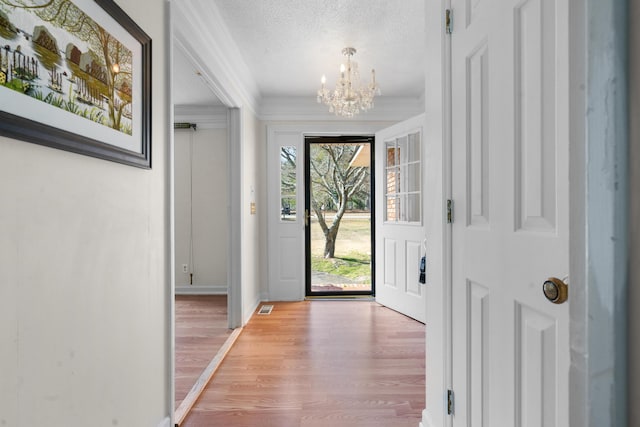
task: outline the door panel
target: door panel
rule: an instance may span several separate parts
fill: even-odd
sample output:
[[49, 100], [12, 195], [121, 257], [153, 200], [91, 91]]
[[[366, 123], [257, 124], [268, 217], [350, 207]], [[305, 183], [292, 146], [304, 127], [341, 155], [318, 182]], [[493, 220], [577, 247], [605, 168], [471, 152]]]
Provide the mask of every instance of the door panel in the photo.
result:
[[476, 420], [478, 425], [487, 425], [487, 419], [488, 411], [486, 407], [488, 400], [489, 392], [488, 387], [489, 363], [489, 344], [488, 340], [489, 334], [489, 288], [479, 283], [467, 280], [465, 285], [468, 315], [466, 327], [468, 331], [469, 341], [468, 358], [470, 365], [470, 378], [468, 379], [470, 387], [469, 394], [471, 398], [469, 402], [470, 420]]
[[467, 60], [466, 76], [468, 83], [466, 95], [469, 103], [468, 119], [469, 123], [469, 133], [467, 141], [467, 167], [469, 171], [467, 186], [469, 189], [466, 215], [468, 224], [477, 227], [489, 227], [490, 222], [488, 205], [489, 201], [489, 148], [487, 115], [488, 67], [488, 47], [485, 39], [471, 54]]
[[396, 251], [397, 241], [394, 239], [384, 238], [384, 249], [381, 253], [384, 259], [384, 286], [396, 289], [397, 287], [397, 275], [396, 271], [397, 263], [397, 255]]
[[544, 298], [541, 285], [550, 276], [562, 277], [568, 273], [568, 91], [567, 40], [568, 14], [566, 2], [546, 0], [452, 0], [452, 9], [457, 21], [465, 24], [455, 28], [451, 37], [452, 59], [452, 196], [456, 213], [452, 227], [452, 301], [453, 387], [455, 394], [454, 426], [510, 427], [515, 426], [568, 426], [568, 304], [554, 305]]
[[514, 72], [516, 96], [515, 109], [515, 132], [516, 162], [515, 167], [517, 228], [522, 230], [555, 232], [556, 220], [556, 177], [554, 172], [556, 161], [557, 139], [556, 128], [555, 47], [554, 8], [551, 2], [543, 0], [528, 0], [515, 10], [515, 68]]
[[270, 134], [268, 141], [268, 188], [273, 191], [268, 200], [268, 228], [269, 296], [271, 300], [301, 300], [305, 297], [303, 293], [304, 273], [304, 225], [299, 206], [303, 206], [304, 200], [300, 189], [303, 174], [302, 161], [302, 144], [303, 138], [300, 132], [275, 131]]
[[423, 132], [424, 114], [376, 133], [376, 156], [379, 160], [376, 164], [376, 179], [382, 191], [376, 199], [376, 210], [380, 219], [376, 223], [376, 256], [383, 261], [376, 263], [376, 276], [380, 279], [376, 288], [376, 300], [380, 303], [424, 323], [426, 305], [424, 285], [419, 283], [419, 271], [420, 259], [424, 255], [423, 242], [425, 235], [425, 228], [422, 218], [423, 201], [422, 190], [424, 175], [421, 170], [424, 160], [420, 157], [424, 150]]
[[557, 404], [555, 383], [557, 360], [557, 330], [556, 319], [520, 303], [516, 303], [516, 343], [515, 348], [516, 364], [516, 388], [515, 392], [516, 412], [516, 426], [552, 426], [556, 425]]
[[298, 254], [298, 250], [297, 246], [299, 243], [298, 237], [279, 237], [278, 243], [280, 267], [277, 275], [283, 280], [298, 280], [299, 269], [296, 263], [291, 262], [291, 260], [296, 258]]

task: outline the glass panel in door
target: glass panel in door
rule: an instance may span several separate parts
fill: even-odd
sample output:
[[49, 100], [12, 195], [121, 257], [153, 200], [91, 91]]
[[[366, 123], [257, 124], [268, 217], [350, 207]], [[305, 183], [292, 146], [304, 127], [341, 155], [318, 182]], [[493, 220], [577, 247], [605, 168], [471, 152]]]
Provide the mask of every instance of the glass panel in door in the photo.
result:
[[307, 296], [359, 294], [372, 295], [374, 290], [372, 274], [372, 234], [373, 212], [371, 168], [372, 137], [357, 137], [353, 142], [343, 141], [346, 137], [307, 138], [306, 162], [307, 170], [306, 207], [308, 212], [307, 227]]

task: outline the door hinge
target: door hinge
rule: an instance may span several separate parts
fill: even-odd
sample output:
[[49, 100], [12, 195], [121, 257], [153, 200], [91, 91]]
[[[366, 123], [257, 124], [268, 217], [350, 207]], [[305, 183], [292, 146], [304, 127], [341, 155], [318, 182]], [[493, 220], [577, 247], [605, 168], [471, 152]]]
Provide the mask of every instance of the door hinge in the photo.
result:
[[455, 408], [454, 406], [455, 404], [454, 399], [455, 401], [454, 392], [451, 390], [447, 390], [447, 414], [449, 415], [453, 415], [454, 413]]
[[453, 28], [453, 13], [451, 9], [446, 9], [445, 14], [445, 30], [446, 34], [452, 34]]
[[451, 199], [447, 199], [447, 223], [452, 223], [453, 221], [453, 202]]

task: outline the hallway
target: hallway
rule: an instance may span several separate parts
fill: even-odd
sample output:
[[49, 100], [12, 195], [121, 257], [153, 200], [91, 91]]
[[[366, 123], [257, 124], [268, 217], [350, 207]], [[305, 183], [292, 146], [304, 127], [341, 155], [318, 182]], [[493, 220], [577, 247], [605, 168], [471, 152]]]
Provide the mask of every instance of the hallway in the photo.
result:
[[414, 427], [420, 422], [425, 393], [425, 326], [420, 323], [370, 301], [306, 301], [287, 303], [266, 303], [275, 307], [270, 315], [254, 315], [205, 391], [182, 425], [188, 427], [220, 426], [337, 427], [377, 426]]

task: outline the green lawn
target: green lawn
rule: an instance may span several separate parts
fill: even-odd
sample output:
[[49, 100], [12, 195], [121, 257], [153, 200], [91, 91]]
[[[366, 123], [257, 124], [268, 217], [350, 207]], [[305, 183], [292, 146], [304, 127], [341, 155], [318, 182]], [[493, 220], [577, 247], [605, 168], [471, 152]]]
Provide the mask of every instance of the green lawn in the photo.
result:
[[[312, 220], [311, 231], [311, 237], [312, 271], [317, 271], [345, 277], [352, 280], [367, 284], [371, 282], [371, 225], [368, 215], [348, 215], [342, 219], [336, 244], [335, 259], [323, 259], [324, 243], [324, 236], [317, 221]], [[327, 223], [332, 220], [331, 215], [327, 215]]]

